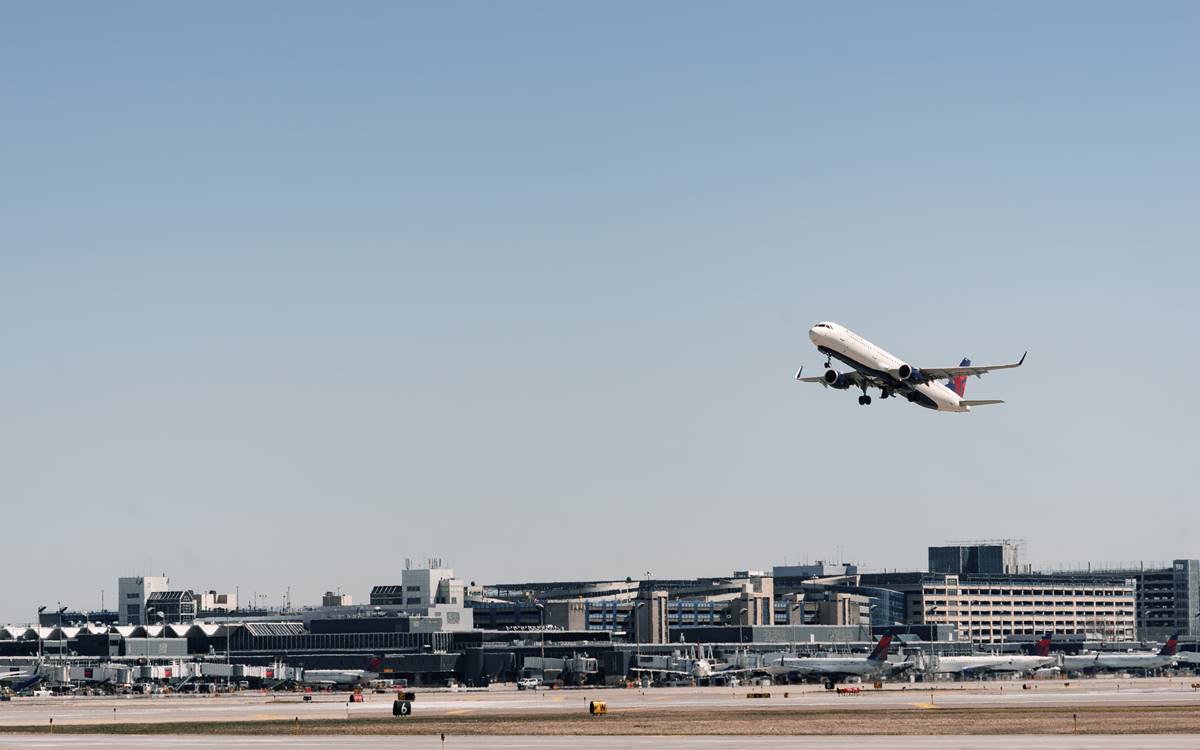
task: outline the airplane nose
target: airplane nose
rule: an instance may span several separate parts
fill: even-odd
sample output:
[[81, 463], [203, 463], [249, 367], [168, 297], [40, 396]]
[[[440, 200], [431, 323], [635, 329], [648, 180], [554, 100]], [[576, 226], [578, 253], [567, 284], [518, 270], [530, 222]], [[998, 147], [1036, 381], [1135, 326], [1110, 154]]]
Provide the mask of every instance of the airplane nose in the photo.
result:
[[810, 328], [808, 333], [810, 339], [814, 344], [818, 344], [819, 340], [820, 334], [815, 326]]

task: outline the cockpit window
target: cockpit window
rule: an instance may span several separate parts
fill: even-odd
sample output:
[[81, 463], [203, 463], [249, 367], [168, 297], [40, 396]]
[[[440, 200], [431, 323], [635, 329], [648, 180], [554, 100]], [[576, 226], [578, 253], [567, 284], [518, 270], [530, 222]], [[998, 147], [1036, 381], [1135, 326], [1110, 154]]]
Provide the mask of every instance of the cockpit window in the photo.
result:
[[832, 327], [825, 323], [818, 323], [814, 325], [814, 328], [830, 328]]

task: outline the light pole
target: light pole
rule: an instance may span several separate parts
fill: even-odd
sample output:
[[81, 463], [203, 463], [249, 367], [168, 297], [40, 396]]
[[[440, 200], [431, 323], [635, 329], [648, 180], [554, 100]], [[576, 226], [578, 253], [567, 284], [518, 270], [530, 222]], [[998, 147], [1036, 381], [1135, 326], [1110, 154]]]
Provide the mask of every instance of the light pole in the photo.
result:
[[44, 655], [44, 640], [41, 634], [41, 617], [47, 606], [43, 605], [38, 607], [37, 611], [38, 615], [35, 625], [38, 641], [38, 649], [39, 663]]
[[535, 603], [539, 613], [540, 647], [540, 658], [541, 682], [545, 683], [546, 676], [545, 657], [545, 607], [544, 603]]
[[[804, 602], [803, 600], [793, 603], [788, 610], [788, 622], [791, 636], [793, 655], [798, 658], [798, 648], [796, 644], [795, 634], [795, 629], [796, 625], [792, 623], [792, 617], [793, 613], [803, 608]], [[803, 620], [803, 614], [799, 619]]]
[[61, 605], [61, 602], [58, 602], [59, 606], [57, 614], [58, 614], [59, 644], [58, 654], [60, 658], [65, 656], [67, 650], [66, 643], [63, 631], [63, 617], [64, 613], [68, 607]]
[[[922, 614], [923, 625], [930, 627], [934, 626], [935, 624], [931, 622], [931, 618], [937, 613], [938, 609], [936, 606], [929, 606]], [[911, 634], [912, 619], [911, 615], [908, 619], [906, 630], [906, 634]]]
[[[639, 669], [641, 668], [640, 652], [641, 632], [640, 620], [638, 611], [646, 605], [645, 601], [635, 603], [632, 611], [633, 623], [636, 634], [636, 662]], [[639, 674], [639, 682], [640, 680], [640, 672]]]

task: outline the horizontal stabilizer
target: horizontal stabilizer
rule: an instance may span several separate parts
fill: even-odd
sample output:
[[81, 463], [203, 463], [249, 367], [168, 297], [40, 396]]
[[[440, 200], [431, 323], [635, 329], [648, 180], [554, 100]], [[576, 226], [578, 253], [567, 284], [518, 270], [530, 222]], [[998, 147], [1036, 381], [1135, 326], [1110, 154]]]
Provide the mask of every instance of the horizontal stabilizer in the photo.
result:
[[1002, 400], [963, 400], [959, 402], [961, 405], [970, 407], [977, 406], [999, 404], [1006, 403]]

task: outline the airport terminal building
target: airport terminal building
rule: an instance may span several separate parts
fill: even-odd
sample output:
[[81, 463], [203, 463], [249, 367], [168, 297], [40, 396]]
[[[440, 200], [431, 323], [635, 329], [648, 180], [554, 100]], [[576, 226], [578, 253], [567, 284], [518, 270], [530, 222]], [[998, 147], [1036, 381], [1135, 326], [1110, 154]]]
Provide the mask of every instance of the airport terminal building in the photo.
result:
[[969, 652], [975, 644], [1015, 651], [1042, 633], [1054, 632], [1068, 648], [1127, 648], [1134, 639], [1164, 640], [1175, 632], [1195, 637], [1200, 601], [1200, 562], [1183, 559], [1154, 567], [1043, 573], [1031, 572], [1007, 551], [973, 551], [960, 545], [930, 549], [938, 570], [910, 572], [863, 572], [853, 565], [820, 563], [689, 579], [642, 579], [467, 585], [441, 564], [400, 571], [399, 582], [374, 586], [368, 604], [353, 606], [345, 595], [326, 596], [321, 607], [274, 610], [203, 608], [210, 597], [170, 586], [167, 577], [122, 578], [118, 611], [43, 613], [37, 625], [0, 627], [0, 658], [30, 659], [44, 653], [60, 660], [123, 664], [169, 660], [297, 668], [362, 668], [372, 656], [383, 655], [386, 676], [419, 684], [438, 684], [452, 678], [476, 685], [515, 678], [533, 670], [588, 683], [609, 684], [627, 679], [635, 655], [681, 661], [699, 644], [721, 658], [744, 658], [782, 650], [798, 654], [862, 653], [883, 633], [895, 635], [904, 648], [944, 654]]

